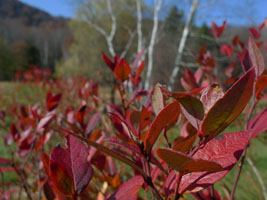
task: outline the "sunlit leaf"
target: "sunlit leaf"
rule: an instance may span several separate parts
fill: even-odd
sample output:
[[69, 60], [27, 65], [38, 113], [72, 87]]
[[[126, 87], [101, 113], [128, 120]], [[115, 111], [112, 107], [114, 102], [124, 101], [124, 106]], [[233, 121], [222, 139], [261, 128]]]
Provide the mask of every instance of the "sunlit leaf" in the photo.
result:
[[210, 141], [202, 148], [201, 148], [194, 154], [193, 159], [200, 159], [212, 161], [217, 163], [221, 165], [224, 171], [216, 172], [195, 172], [184, 175], [182, 178], [179, 189], [179, 193], [190, 192], [197, 192], [212, 185], [223, 178], [235, 165], [239, 159], [242, 154], [248, 143], [248, 132], [236, 132], [232, 133], [227, 133], [223, 135], [218, 136]]
[[250, 37], [248, 41], [248, 50], [251, 62], [252, 62], [253, 67], [255, 67], [255, 70], [256, 76], [261, 76], [264, 71], [265, 67], [265, 63], [263, 55], [257, 45], [254, 40]]
[[253, 86], [255, 75], [254, 69], [251, 69], [244, 75], [226, 92], [224, 96], [217, 101], [209, 111], [205, 117], [202, 123], [201, 128], [201, 134], [206, 137], [207, 141], [211, 139], [220, 133], [234, 120], [238, 117], [248, 103], [252, 94]]

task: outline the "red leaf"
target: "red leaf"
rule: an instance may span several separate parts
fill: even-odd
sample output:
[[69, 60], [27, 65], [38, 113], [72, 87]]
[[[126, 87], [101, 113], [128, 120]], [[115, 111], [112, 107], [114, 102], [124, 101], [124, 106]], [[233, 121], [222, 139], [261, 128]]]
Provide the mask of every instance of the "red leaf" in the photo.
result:
[[195, 159], [203, 159], [215, 162], [221, 165], [224, 170], [220, 172], [194, 172], [186, 175], [182, 177], [179, 189], [179, 193], [189, 192], [197, 192], [203, 189], [212, 185], [224, 177], [235, 165], [242, 154], [248, 143], [248, 132], [235, 132], [233, 133], [229, 133], [222, 135], [218, 136], [207, 143], [203, 148], [198, 150], [193, 157]]
[[143, 130], [148, 124], [149, 126], [151, 115], [152, 117], [152, 112], [147, 109], [147, 108], [143, 106], [141, 111], [140, 120], [139, 127], [139, 131]]
[[144, 147], [147, 154], [148, 155], [150, 155], [151, 149], [152, 151], [153, 146], [163, 129], [165, 128], [173, 122], [173, 120], [177, 118], [177, 117], [180, 113], [180, 106], [178, 102], [179, 101], [175, 101], [164, 107], [164, 108], [156, 117], [152, 123], [152, 124], [146, 137], [144, 143]]
[[230, 45], [225, 44], [223, 45], [222, 45], [220, 49], [221, 53], [230, 57], [231, 55], [232, 57], [232, 53], [233, 51]]
[[248, 131], [250, 134], [250, 138], [248, 139], [252, 139], [254, 138], [264, 131], [266, 131], [267, 129], [267, 108], [266, 108], [263, 110], [253, 118], [254, 119], [250, 121], [248, 127]]
[[263, 55], [257, 45], [254, 40], [250, 37], [248, 41], [248, 50], [251, 62], [252, 62], [253, 67], [255, 67], [255, 72], [257, 77], [261, 75], [264, 71], [265, 67], [265, 63]]
[[256, 80], [255, 93], [256, 99], [258, 100], [260, 99], [260, 95], [262, 91], [267, 85], [267, 75], [263, 75], [261, 76]]
[[213, 84], [203, 90], [202, 94], [200, 99], [204, 106], [205, 112], [206, 114], [210, 109], [219, 99], [223, 97], [224, 94], [221, 87], [217, 84]]
[[249, 30], [255, 39], [259, 39], [260, 37], [260, 33], [257, 29], [253, 28], [249, 28]]
[[203, 74], [203, 72], [201, 68], [197, 68], [199, 69], [196, 71], [194, 75], [196, 82], [197, 83], [199, 83], [201, 78]]
[[216, 37], [220, 37], [226, 25], [226, 21], [224, 21], [222, 26], [216, 26], [218, 25], [214, 22], [212, 22], [210, 32], [211, 30], [211, 34]]
[[252, 68], [252, 63], [250, 59], [248, 50], [246, 49], [244, 49], [242, 53], [238, 55], [238, 58], [242, 65], [242, 67], [245, 73], [246, 72], [251, 68]]
[[185, 68], [183, 76], [181, 79], [181, 83], [183, 87], [186, 91], [190, 91], [196, 88], [198, 88], [198, 85], [195, 79], [194, 73], [192, 72], [187, 68]]
[[44, 151], [42, 154], [42, 159], [41, 157], [43, 165], [43, 166], [46, 173], [49, 178], [50, 176], [49, 161], [49, 157]]
[[174, 142], [174, 146], [172, 148], [173, 150], [185, 153], [189, 151], [192, 147], [197, 135], [198, 134], [192, 134], [194, 135], [190, 135], [185, 138], [184, 137], [180, 137], [176, 138]]
[[231, 122], [237, 118], [243, 110], [249, 101], [252, 94], [253, 86], [255, 75], [254, 69], [251, 69], [236, 82], [225, 94], [222, 98], [217, 101], [209, 111], [205, 117], [202, 123], [201, 128], [201, 134], [206, 137], [206, 140], [209, 140], [216, 136], [224, 130], [227, 126], [231, 124]]
[[125, 59], [121, 59], [117, 65], [116, 66], [114, 70], [114, 75], [116, 79], [122, 83], [126, 80], [127, 80], [130, 73], [131, 73], [131, 69], [127, 62], [126, 63]]
[[72, 135], [81, 140], [85, 142], [90, 146], [92, 146], [96, 148], [98, 150], [112, 157], [117, 159], [122, 162], [128, 164], [126, 165], [130, 166], [139, 172], [143, 177], [147, 178], [147, 176], [143, 170], [131, 160], [124, 156], [119, 153], [115, 152], [104, 146], [96, 143], [87, 139], [84, 138], [71, 132], [66, 129], [61, 128], [62, 131], [67, 132]]
[[[79, 194], [85, 189], [91, 179], [93, 174], [93, 170], [87, 161], [88, 154], [88, 150], [83, 143], [77, 141], [76, 137], [70, 135], [66, 136], [67, 142], [67, 148], [65, 149], [58, 147], [54, 147], [50, 155], [50, 172], [53, 182], [58, 189], [65, 194], [69, 194], [73, 195], [74, 193]], [[67, 187], [65, 187], [65, 181], [67, 182]], [[66, 179], [64, 182], [62, 179]], [[70, 186], [72, 182], [73, 186]]]
[[157, 153], [159, 157], [163, 160], [171, 167], [182, 174], [183, 175], [193, 172], [201, 172], [205, 171], [212, 172], [217, 172], [223, 170], [223, 168], [218, 164], [214, 162], [208, 160], [198, 159], [194, 159], [185, 154], [169, 149], [157, 149]]
[[53, 95], [49, 90], [46, 95], [46, 108], [48, 112], [49, 110], [49, 112], [53, 110], [58, 106], [62, 96], [61, 94]]
[[105, 62], [109, 68], [113, 71], [115, 67], [114, 63], [102, 52], [102, 57]]
[[123, 183], [119, 188], [108, 200], [136, 200], [138, 196], [138, 192], [142, 186], [144, 182], [144, 180], [142, 176], [138, 175], [131, 178], [131, 179], [126, 182]]
[[76, 118], [79, 123], [83, 128], [84, 125], [84, 118], [86, 114], [86, 110], [87, 106], [85, 105], [83, 106], [82, 106], [76, 114]]
[[198, 130], [202, 120], [204, 116], [204, 108], [201, 101], [199, 100], [195, 97], [190, 94], [198, 93], [204, 88], [197, 88], [189, 93], [179, 92], [175, 93], [162, 89], [162, 90], [166, 95], [174, 98], [178, 100], [182, 105], [182, 111], [185, 116], [190, 123]]
[[85, 134], [88, 138], [89, 136], [96, 126], [100, 118], [101, 114], [101, 112], [99, 112], [95, 113], [90, 119], [90, 121], [87, 125], [85, 130]]
[[143, 61], [139, 66], [137, 70], [136, 78], [137, 78], [138, 80], [141, 75], [141, 73], [144, 67], [145, 63], [145, 61]]

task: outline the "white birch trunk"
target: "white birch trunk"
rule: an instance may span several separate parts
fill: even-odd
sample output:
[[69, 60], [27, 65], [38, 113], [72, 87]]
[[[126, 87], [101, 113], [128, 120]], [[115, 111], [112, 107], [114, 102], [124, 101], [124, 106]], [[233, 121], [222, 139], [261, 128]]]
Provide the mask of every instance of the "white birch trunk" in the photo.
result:
[[192, 20], [193, 17], [198, 7], [199, 1], [200, 0], [194, 0], [191, 6], [190, 12], [186, 23], [184, 28], [183, 31], [182, 37], [179, 45], [178, 50], [176, 57], [174, 67], [171, 76], [169, 86], [168, 85], [169, 90], [172, 90], [180, 68], [181, 60], [182, 62], [182, 57], [185, 45], [188, 35], [190, 27]]
[[153, 66], [153, 57], [154, 45], [155, 43], [158, 26], [158, 14], [160, 10], [162, 2], [162, 0], [155, 0], [154, 17], [154, 23], [152, 32], [150, 42], [148, 49], [148, 68], [146, 76], [145, 85], [145, 89], [148, 90], [150, 86], [150, 82]]

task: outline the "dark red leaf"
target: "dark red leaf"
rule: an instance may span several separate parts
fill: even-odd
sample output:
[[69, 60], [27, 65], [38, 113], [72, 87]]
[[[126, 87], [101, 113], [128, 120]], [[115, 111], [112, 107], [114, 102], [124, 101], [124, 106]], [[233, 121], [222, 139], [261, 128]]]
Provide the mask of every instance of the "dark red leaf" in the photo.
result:
[[[65, 149], [59, 147], [55, 147], [51, 152], [50, 157], [50, 172], [53, 182], [60, 191], [66, 194], [75, 194], [73, 193], [79, 194], [85, 189], [91, 179], [93, 174], [93, 170], [87, 161], [88, 153], [88, 148], [82, 143], [77, 141], [77, 139], [71, 135], [66, 136], [67, 142], [67, 148]], [[71, 182], [72, 182], [74, 191], [70, 192], [67, 189], [71, 189]], [[60, 179], [65, 179], [68, 187], [66, 188], [64, 182]]]
[[58, 107], [59, 103], [61, 99], [62, 95], [60, 94], [53, 95], [49, 90], [46, 95], [46, 108], [48, 112], [49, 110], [49, 112], [53, 110], [57, 107]]
[[257, 77], [261, 75], [264, 71], [265, 67], [265, 63], [263, 55], [257, 45], [254, 40], [250, 37], [248, 41], [248, 50], [251, 62], [252, 62], [253, 67], [255, 67], [255, 72]]
[[[188, 93], [181, 92], [175, 93], [163, 89], [162, 91], [168, 96], [172, 97], [178, 100], [182, 105], [182, 111], [185, 116], [190, 123], [198, 130], [202, 120], [204, 116], [204, 108], [202, 102], [195, 97], [190, 94], [194, 94], [194, 90]], [[201, 88], [194, 89], [196, 90], [198, 94], [201, 89], [202, 91], [202, 88]]]
[[248, 132], [235, 132], [233, 133], [227, 133], [223, 135], [218, 136], [207, 143], [204, 148], [200, 149], [194, 154], [193, 159], [202, 159], [212, 161], [217, 163], [221, 165], [224, 170], [220, 172], [194, 172], [183, 176], [180, 185], [179, 189], [179, 193], [189, 192], [197, 192], [212, 185], [224, 177], [235, 165], [239, 159], [242, 154], [248, 143]]
[[126, 157], [125, 156], [113, 151], [106, 147], [95, 142], [89, 140], [73, 133], [67, 130], [68, 129], [63, 129], [61, 128], [62, 131], [67, 132], [72, 135], [81, 140], [85, 142], [90, 146], [92, 146], [96, 148], [98, 150], [106, 154], [111, 156], [112, 157], [117, 159], [124, 163], [125, 163], [133, 168], [139, 172], [143, 177], [147, 177], [147, 176], [144, 171], [131, 160]]
[[126, 182], [123, 183], [119, 188], [108, 200], [136, 200], [138, 196], [138, 192], [141, 188], [144, 182], [144, 180], [142, 176], [138, 175], [131, 178], [131, 179]]
[[248, 130], [248, 131], [250, 135], [249, 139], [253, 139], [254, 138], [262, 132], [267, 130], [267, 108], [266, 108], [263, 110], [253, 118], [253, 121], [252, 119], [250, 123], [249, 121]]
[[246, 49], [244, 49], [242, 53], [239, 55], [238, 54], [238, 59], [239, 59], [242, 65], [242, 67], [244, 71], [245, 72], [246, 72], [253, 67], [252, 64], [249, 54], [248, 50]]
[[260, 33], [257, 29], [253, 28], [249, 28], [249, 30], [255, 39], [259, 39], [260, 37]]
[[211, 28], [210, 30], [212, 35], [215, 37], [220, 37], [226, 25], [226, 21], [224, 21], [222, 26], [217, 26], [217, 25], [216, 23], [212, 21]]
[[249, 101], [252, 94], [253, 86], [255, 75], [254, 69], [251, 69], [236, 82], [225, 94], [222, 98], [217, 101], [209, 111], [205, 117], [202, 123], [201, 128], [201, 134], [206, 137], [206, 141], [207, 141], [218, 135], [220, 133], [234, 120], [238, 117], [245, 107]]
[[105, 62], [107, 65], [111, 70], [112, 71], [114, 71], [115, 65], [102, 51], [102, 57]]
[[187, 68], [185, 68], [183, 76], [181, 79], [181, 83], [183, 87], [186, 91], [190, 91], [196, 88], [198, 88], [198, 84], [197, 83], [193, 72], [192, 72]]
[[50, 160], [49, 164], [49, 168], [51, 179], [53, 183], [59, 192], [60, 191], [63, 195], [68, 196], [73, 196], [75, 193], [75, 191], [72, 176], [71, 178], [66, 168], [59, 162], [55, 162], [57, 161]]
[[146, 137], [144, 143], [144, 147], [147, 154], [148, 155], [150, 155], [151, 149], [152, 151], [153, 146], [163, 129], [165, 128], [172, 123], [175, 118], [180, 114], [180, 106], [178, 102], [179, 101], [175, 101], [164, 107], [164, 108], [156, 117], [152, 123], [152, 124]]
[[201, 122], [204, 116], [204, 109], [203, 105], [200, 100], [190, 95], [187, 95], [178, 99], [177, 99], [182, 105], [182, 111], [185, 116], [190, 123], [198, 130], [199, 130]]

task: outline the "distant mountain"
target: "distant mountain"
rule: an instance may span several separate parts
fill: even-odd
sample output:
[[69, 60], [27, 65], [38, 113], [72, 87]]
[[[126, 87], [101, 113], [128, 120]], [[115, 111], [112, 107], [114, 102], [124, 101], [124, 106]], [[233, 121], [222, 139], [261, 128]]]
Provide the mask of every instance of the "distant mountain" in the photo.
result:
[[67, 19], [66, 18], [58, 17], [54, 17], [52, 16], [48, 13], [39, 9], [26, 4], [17, 0], [0, 0], [0, 18], [3, 19], [11, 19], [18, 20], [24, 24], [28, 26], [38, 26], [53, 25], [57, 26], [61, 24], [61, 25], [66, 23]]

